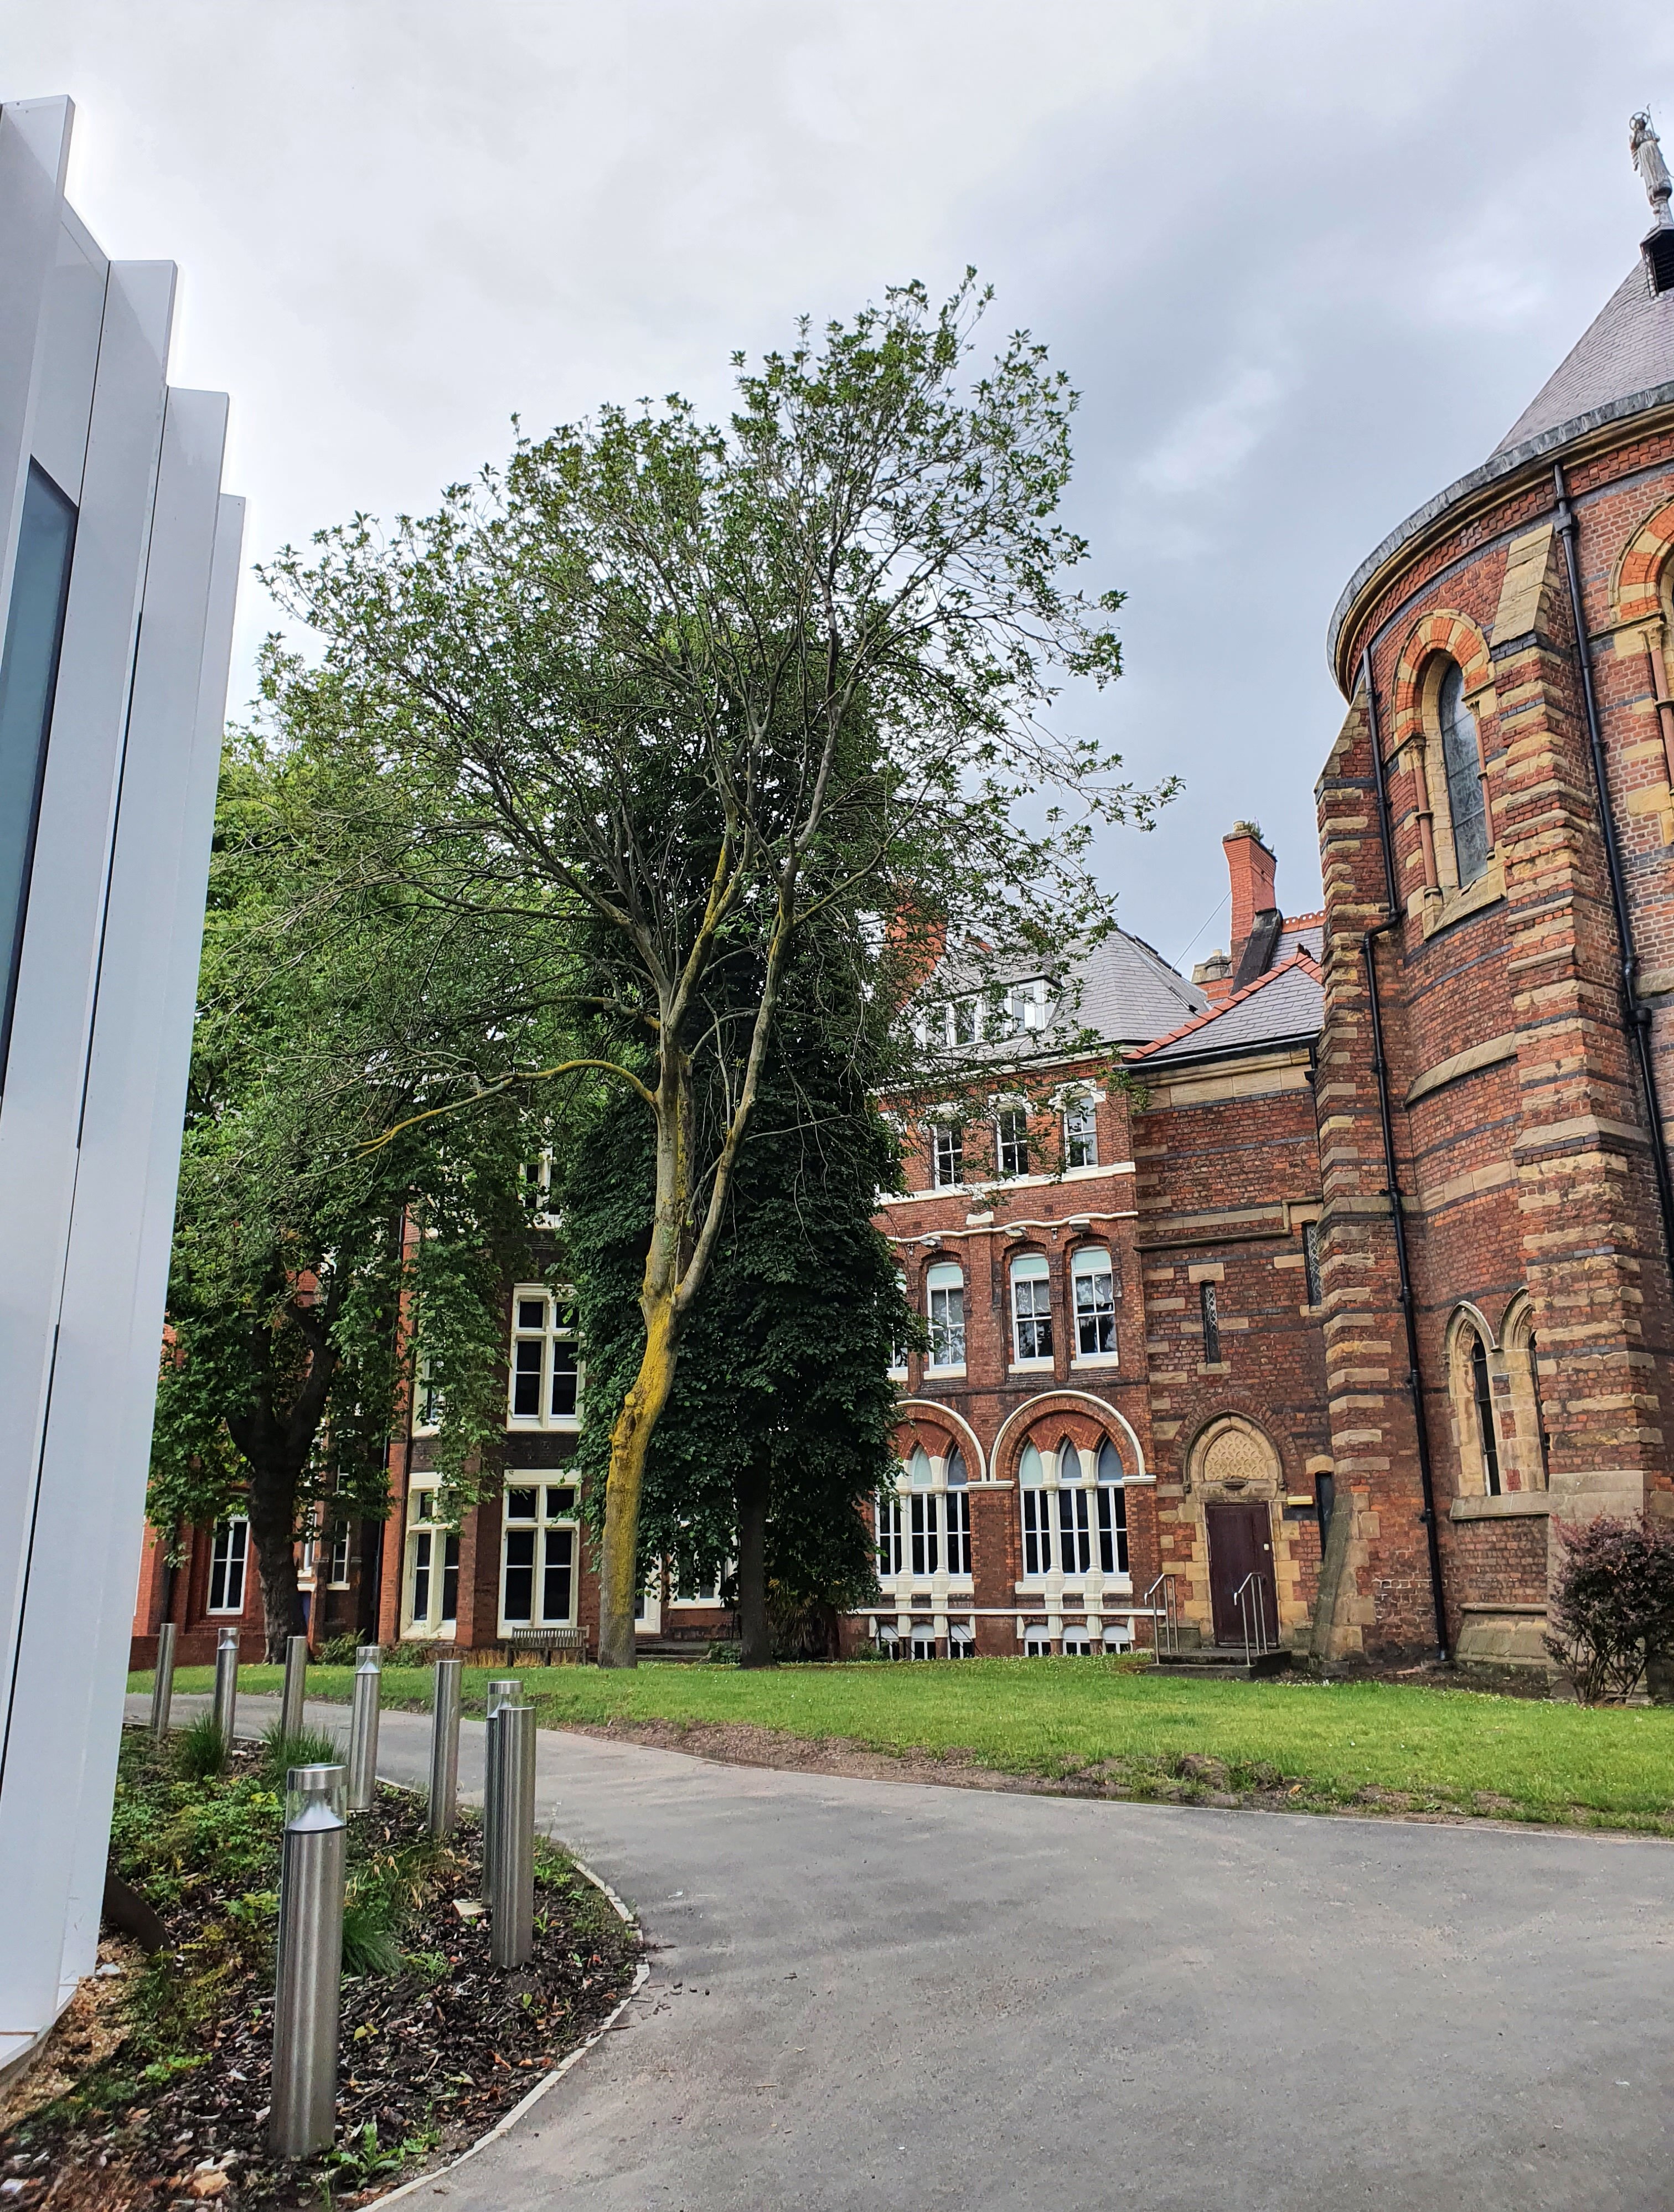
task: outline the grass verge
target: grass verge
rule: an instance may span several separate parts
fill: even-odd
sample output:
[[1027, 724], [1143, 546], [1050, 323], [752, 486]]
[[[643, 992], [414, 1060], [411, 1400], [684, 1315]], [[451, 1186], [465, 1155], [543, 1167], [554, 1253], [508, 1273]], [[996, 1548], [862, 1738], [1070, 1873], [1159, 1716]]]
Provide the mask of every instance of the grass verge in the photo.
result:
[[[1674, 1835], [1674, 1707], [1608, 1709], [1376, 1682], [1326, 1683], [1302, 1678], [1244, 1683], [1159, 1678], [1134, 1662], [1092, 1658], [788, 1667], [762, 1671], [651, 1663], [626, 1673], [565, 1666], [519, 1670], [546, 1725], [689, 1731], [692, 1748], [725, 1752], [715, 1730], [770, 1731], [795, 1745], [847, 1743], [873, 1753], [969, 1764], [1056, 1786], [1124, 1796], [1206, 1797], [1322, 1810], [1360, 1809], [1502, 1817]], [[382, 1677], [387, 1707], [424, 1711], [430, 1702], [428, 1671], [390, 1665]], [[310, 1694], [347, 1702], [353, 1670], [311, 1669]], [[282, 1670], [256, 1666], [240, 1671], [245, 1690], [277, 1692]], [[466, 1710], [481, 1711], [490, 1669], [465, 1669]], [[211, 1671], [180, 1669], [178, 1689], [208, 1691]], [[149, 1675], [134, 1675], [130, 1688], [149, 1689]]]

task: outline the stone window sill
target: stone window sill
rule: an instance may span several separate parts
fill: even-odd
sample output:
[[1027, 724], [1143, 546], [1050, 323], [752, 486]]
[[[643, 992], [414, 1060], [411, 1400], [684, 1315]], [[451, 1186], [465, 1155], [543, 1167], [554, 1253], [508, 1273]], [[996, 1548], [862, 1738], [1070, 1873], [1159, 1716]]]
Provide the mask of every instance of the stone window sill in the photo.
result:
[[1505, 898], [1504, 864], [1497, 850], [1482, 875], [1464, 889], [1427, 890], [1421, 894], [1421, 927], [1425, 939]]
[[1503, 1518], [1549, 1516], [1553, 1509], [1550, 1492], [1518, 1492], [1493, 1496], [1459, 1497], [1453, 1500], [1449, 1510], [1449, 1519], [1455, 1522]]

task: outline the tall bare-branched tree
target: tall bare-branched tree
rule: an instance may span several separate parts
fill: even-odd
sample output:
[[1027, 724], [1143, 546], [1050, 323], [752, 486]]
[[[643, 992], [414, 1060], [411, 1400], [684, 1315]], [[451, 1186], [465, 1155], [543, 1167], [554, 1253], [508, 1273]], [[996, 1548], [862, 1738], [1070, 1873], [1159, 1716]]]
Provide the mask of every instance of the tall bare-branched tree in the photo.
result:
[[[648, 1441], [668, 1399], [682, 1333], [709, 1269], [755, 1103], [787, 961], [800, 931], [836, 909], [867, 937], [872, 988], [904, 995], [946, 937], [996, 953], [1027, 941], [1048, 955], [1098, 927], [1100, 907], [1084, 865], [1093, 820], [1147, 816], [1156, 798], [1116, 781], [1117, 757], [1056, 726], [1052, 702], [1066, 674], [1103, 684], [1119, 672], [1115, 592], [1089, 598], [1071, 581], [1088, 548], [1058, 520], [1075, 396], [1038, 343], [1018, 333], [979, 371], [972, 341], [986, 299], [970, 281], [938, 309], [917, 285], [737, 373], [737, 405], [726, 428], [707, 427], [678, 398], [520, 441], [508, 465], [448, 492], [437, 513], [381, 531], [363, 517], [277, 561], [268, 580], [323, 648], [317, 665], [289, 665], [291, 688], [329, 687], [335, 711], [419, 793], [410, 841], [389, 862], [441, 902], [537, 921], [558, 964], [587, 945], [577, 1021], [594, 1024], [594, 1042], [539, 1073], [613, 1083], [654, 1125], [654, 1220], [639, 1296], [644, 1346], [612, 1429], [605, 1521], [600, 1660], [632, 1664], [636, 1527]], [[700, 1144], [691, 1101], [701, 1061], [725, 1101]]]

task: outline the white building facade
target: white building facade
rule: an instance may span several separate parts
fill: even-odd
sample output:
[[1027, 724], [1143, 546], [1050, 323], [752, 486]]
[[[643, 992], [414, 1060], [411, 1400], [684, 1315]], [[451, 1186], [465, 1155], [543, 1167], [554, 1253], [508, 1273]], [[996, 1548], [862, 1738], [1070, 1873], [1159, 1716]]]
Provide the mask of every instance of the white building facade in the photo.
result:
[[169, 387], [166, 372], [176, 281], [172, 264], [109, 261], [64, 198], [72, 105], [52, 99], [0, 105], [0, 2067], [29, 2049], [94, 1963], [146, 1475], [243, 517], [242, 502], [221, 492], [226, 397]]

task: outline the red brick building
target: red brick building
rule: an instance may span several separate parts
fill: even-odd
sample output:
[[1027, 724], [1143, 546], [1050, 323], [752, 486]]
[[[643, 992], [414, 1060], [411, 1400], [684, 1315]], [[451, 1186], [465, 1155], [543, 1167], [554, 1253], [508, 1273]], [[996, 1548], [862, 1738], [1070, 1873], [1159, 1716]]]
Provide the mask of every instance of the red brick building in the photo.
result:
[[[1253, 1604], [1268, 1634], [1327, 1658], [1448, 1650], [1465, 1660], [1538, 1665], [1556, 1521], [1674, 1508], [1669, 1439], [1674, 1205], [1662, 1101], [1674, 1090], [1674, 231], [1665, 204], [1633, 270], [1493, 455], [1392, 532], [1350, 580], [1330, 624], [1330, 656], [1349, 709], [1318, 785], [1324, 912], [1286, 919], [1276, 902], [1274, 856], [1247, 823], [1227, 837], [1233, 941], [1186, 981], [1138, 939], [1117, 932], [1078, 964], [1072, 992], [1020, 972], [982, 997], [932, 980], [925, 1000], [981, 1080], [903, 1109], [908, 1188], [880, 1209], [931, 1341], [902, 1364], [899, 1490], [878, 1516], [881, 1599], [845, 1636], [929, 1656], [1146, 1644], [1167, 1588], [1190, 1637], [1235, 1641]], [[527, 1625], [597, 1627], [597, 1594], [568, 1473], [581, 1413], [579, 1350], [563, 1302], [533, 1284], [510, 1293], [507, 1486], [451, 1534], [437, 1527], [423, 1402], [391, 1457], [391, 1520], [333, 1532], [308, 1563], [313, 1627], [490, 1650]], [[198, 1635], [259, 1605], [238, 1523], [198, 1534], [172, 1579], [148, 1547], [136, 1654], [166, 1610]], [[673, 1592], [647, 1596], [645, 1643], [700, 1644], [727, 1626], [717, 1591]]]

